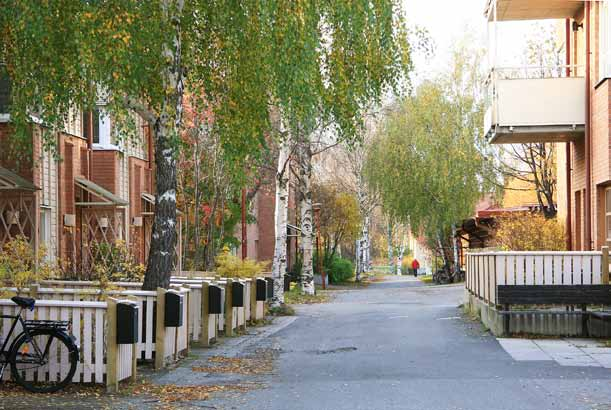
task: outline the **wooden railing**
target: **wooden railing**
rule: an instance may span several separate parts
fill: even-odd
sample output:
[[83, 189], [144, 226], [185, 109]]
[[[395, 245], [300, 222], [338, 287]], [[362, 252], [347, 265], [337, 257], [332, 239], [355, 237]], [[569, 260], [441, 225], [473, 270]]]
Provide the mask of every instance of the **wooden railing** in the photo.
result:
[[465, 285], [467, 290], [490, 304], [497, 304], [497, 285], [592, 285], [609, 283], [608, 248], [604, 247], [602, 251], [582, 252], [494, 252], [470, 253], [466, 255], [467, 268]]

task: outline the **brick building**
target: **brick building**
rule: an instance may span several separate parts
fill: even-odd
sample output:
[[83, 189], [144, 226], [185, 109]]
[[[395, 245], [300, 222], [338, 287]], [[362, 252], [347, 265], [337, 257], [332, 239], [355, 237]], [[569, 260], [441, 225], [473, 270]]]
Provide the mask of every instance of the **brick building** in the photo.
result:
[[58, 155], [42, 148], [42, 128], [33, 117], [32, 128], [32, 152], [25, 160], [15, 161], [11, 152], [12, 138], [8, 106], [10, 91], [9, 82], [6, 78], [0, 82], [0, 245], [20, 234], [26, 236], [35, 248], [44, 244], [49, 258], [60, 261], [74, 271], [85, 275], [94, 263], [107, 263], [109, 256], [108, 247], [118, 240], [124, 241], [139, 262], [146, 263], [154, 206], [154, 167], [150, 131], [144, 121], [136, 117], [137, 136], [128, 141], [114, 140], [113, 121], [104, 111], [103, 102], [92, 112], [73, 111], [63, 129], [54, 135]]
[[[567, 245], [574, 250], [596, 249], [611, 242], [611, 169], [610, 152], [611, 144], [610, 123], [611, 115], [609, 79], [611, 75], [610, 39], [611, 15], [607, 1], [547, 0], [487, 0], [485, 14], [488, 19], [490, 32], [496, 38], [498, 25], [508, 21], [556, 19], [565, 52], [564, 65], [555, 67], [536, 67], [508, 68], [497, 66], [493, 58], [489, 83], [490, 101], [485, 119], [485, 132], [492, 143], [556, 142], [558, 173], [558, 216], [564, 220], [567, 227]], [[493, 55], [501, 52], [495, 45], [489, 50]]]

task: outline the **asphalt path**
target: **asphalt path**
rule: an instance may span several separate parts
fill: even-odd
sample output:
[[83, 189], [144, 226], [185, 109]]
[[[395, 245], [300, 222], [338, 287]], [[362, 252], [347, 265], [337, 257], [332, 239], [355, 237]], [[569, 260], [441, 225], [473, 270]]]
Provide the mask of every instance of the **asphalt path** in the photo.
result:
[[278, 352], [274, 372], [265, 379], [265, 388], [256, 389], [229, 399], [213, 399], [207, 404], [216, 408], [233, 409], [323, 410], [390, 409], [415, 410], [611, 410], [611, 371], [603, 368], [577, 367], [563, 367], [554, 362], [519, 362], [512, 359], [492, 336], [477, 322], [464, 317], [459, 306], [463, 297], [463, 286], [427, 286], [410, 277], [390, 277], [363, 289], [340, 292], [330, 303], [298, 307], [298, 318], [268, 338], [267, 344]]

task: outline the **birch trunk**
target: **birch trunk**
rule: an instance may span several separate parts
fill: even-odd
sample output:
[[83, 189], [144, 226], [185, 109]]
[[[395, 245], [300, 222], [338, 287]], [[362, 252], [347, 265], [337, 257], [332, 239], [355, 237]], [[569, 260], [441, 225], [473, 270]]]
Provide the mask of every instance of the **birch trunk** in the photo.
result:
[[402, 266], [402, 261], [403, 259], [406, 246], [405, 245], [405, 239], [403, 236], [402, 241], [399, 249], [399, 253], [397, 256], [397, 265], [396, 269], [397, 275], [402, 275], [402, 270], [401, 272]]
[[453, 272], [454, 270], [454, 275], [456, 276], [460, 270], [458, 254], [458, 244], [456, 236], [456, 227], [453, 223], [452, 226], [452, 231], [453, 251], [454, 267]]
[[300, 283], [302, 293], [310, 295], [315, 295], [315, 288], [313, 274], [313, 219], [312, 198], [311, 185], [312, 163], [312, 150], [309, 141], [305, 141], [300, 145], [298, 155], [299, 161], [299, 198], [301, 225], [301, 236], [300, 247], [302, 252], [303, 260]]
[[172, 143], [180, 129], [182, 118], [184, 85], [182, 59], [182, 40], [180, 23], [184, 4], [182, 0], [175, 1], [165, 0], [162, 6], [165, 17], [174, 25], [174, 34], [172, 40], [164, 45], [161, 58], [167, 62], [162, 74], [165, 96], [160, 112], [153, 126], [155, 145], [156, 178], [156, 192], [155, 211], [148, 262], [143, 285], [143, 290], [153, 290], [159, 287], [168, 288], [173, 265], [177, 236], [176, 227], [177, 223], [176, 206], [177, 173], [176, 166], [176, 146]]
[[389, 220], [387, 227], [387, 231], [388, 253], [388, 260], [390, 272], [391, 273], [394, 271], [393, 266], [393, 260], [394, 262], [393, 255], [393, 235], [391, 222]]
[[289, 183], [288, 172], [288, 164], [290, 152], [290, 147], [288, 139], [285, 139], [280, 146], [278, 158], [278, 163], [275, 181], [276, 188], [275, 199], [275, 242], [274, 257], [272, 267], [272, 273], [274, 293], [271, 302], [271, 307], [278, 307], [284, 303], [284, 282], [283, 278], [286, 273], [287, 255], [287, 232], [288, 210], [288, 187]]

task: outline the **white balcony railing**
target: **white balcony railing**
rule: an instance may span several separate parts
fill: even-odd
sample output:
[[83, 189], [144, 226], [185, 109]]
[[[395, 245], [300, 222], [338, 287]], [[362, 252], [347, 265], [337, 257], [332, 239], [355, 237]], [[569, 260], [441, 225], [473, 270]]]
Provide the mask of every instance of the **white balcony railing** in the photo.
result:
[[566, 66], [538, 67], [528, 66], [526, 67], [506, 67], [493, 69], [487, 78], [488, 92], [488, 104], [485, 120], [485, 133], [493, 143], [550, 142], [573, 140], [581, 135], [585, 122], [585, 81], [583, 77], [583, 66]]

